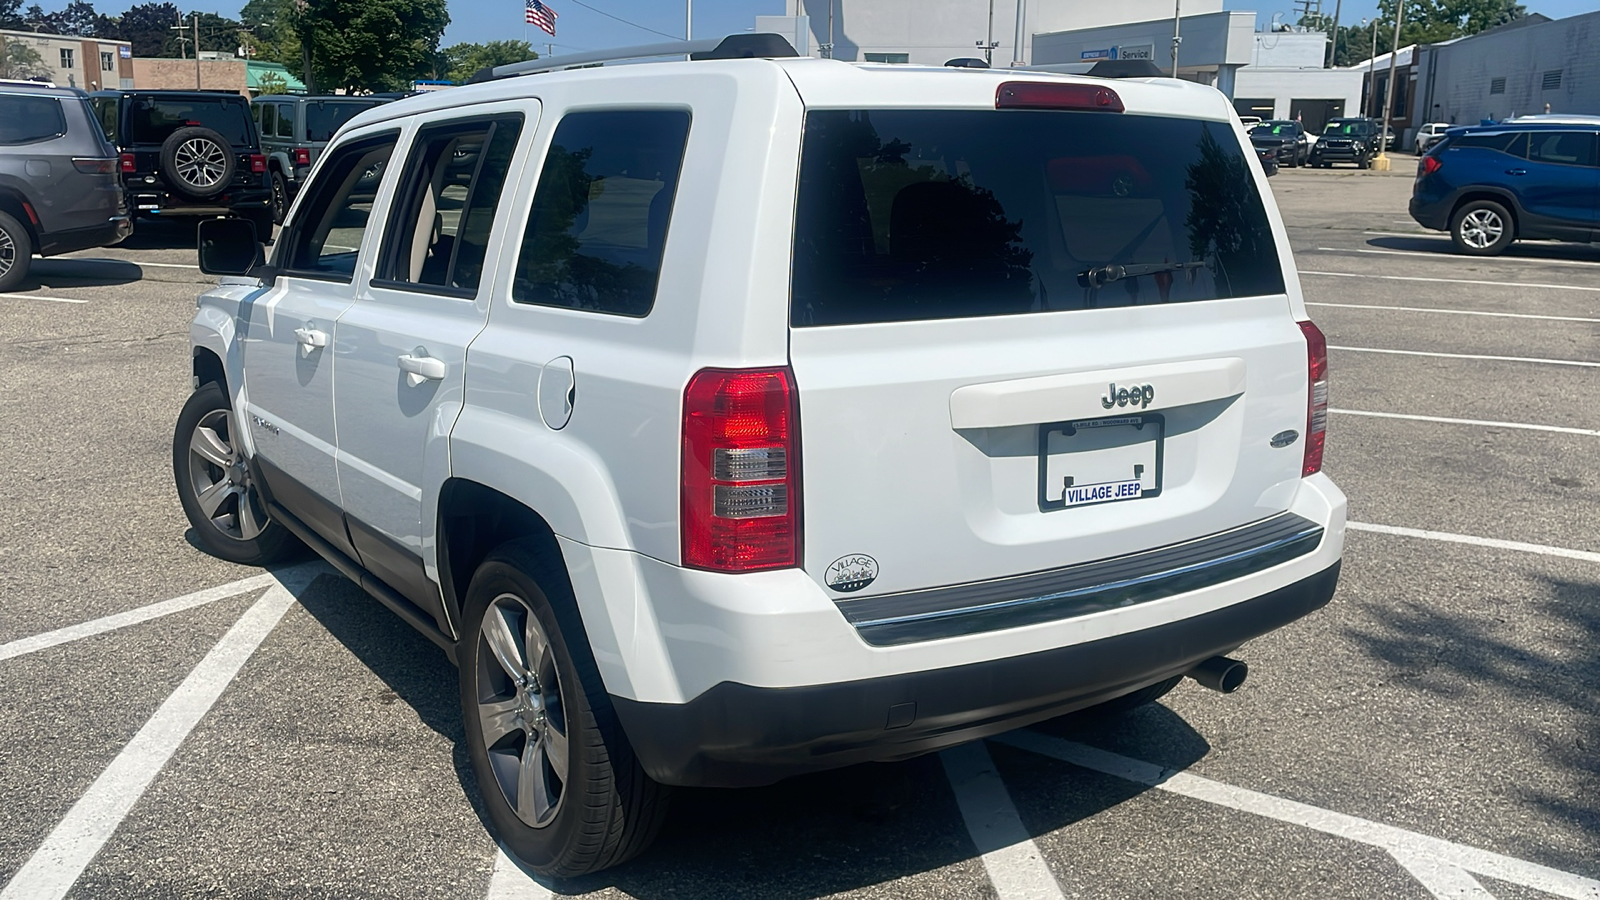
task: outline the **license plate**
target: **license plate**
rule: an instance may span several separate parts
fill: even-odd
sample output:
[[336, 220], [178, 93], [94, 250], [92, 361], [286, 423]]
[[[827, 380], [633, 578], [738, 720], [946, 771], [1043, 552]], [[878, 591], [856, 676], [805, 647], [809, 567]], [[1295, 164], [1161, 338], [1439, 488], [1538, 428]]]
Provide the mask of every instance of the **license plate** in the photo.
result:
[[1160, 494], [1165, 418], [1157, 413], [1057, 423], [1040, 427], [1039, 504], [1042, 511], [1055, 510], [1149, 498]]

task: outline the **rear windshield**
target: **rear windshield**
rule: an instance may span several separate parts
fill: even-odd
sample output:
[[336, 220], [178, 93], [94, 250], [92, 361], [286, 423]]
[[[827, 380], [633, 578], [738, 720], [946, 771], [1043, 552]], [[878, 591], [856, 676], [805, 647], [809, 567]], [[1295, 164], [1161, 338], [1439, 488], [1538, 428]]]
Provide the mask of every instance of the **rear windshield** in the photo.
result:
[[791, 319], [795, 327], [1002, 315], [1194, 301], [1284, 292], [1284, 282], [1270, 225], [1245, 152], [1226, 123], [1088, 112], [947, 110], [812, 111], [807, 116], [798, 196]]
[[309, 101], [304, 106], [305, 113], [306, 141], [330, 141], [341, 126], [361, 112], [380, 105], [380, 101]]
[[216, 98], [172, 98], [136, 97], [131, 100], [128, 111], [128, 142], [138, 144], [160, 144], [174, 132], [184, 127], [201, 126], [216, 131], [235, 148], [254, 146], [249, 107], [241, 96], [220, 96]]

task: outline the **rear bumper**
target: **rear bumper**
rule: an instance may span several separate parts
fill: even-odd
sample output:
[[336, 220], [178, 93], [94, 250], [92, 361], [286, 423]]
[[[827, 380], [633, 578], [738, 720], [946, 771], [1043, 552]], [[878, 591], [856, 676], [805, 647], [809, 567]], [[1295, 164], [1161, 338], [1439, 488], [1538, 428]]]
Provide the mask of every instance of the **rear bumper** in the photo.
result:
[[1428, 201], [1414, 195], [1409, 202], [1409, 213], [1414, 220], [1424, 227], [1432, 230], [1445, 231], [1449, 229], [1449, 216], [1451, 208], [1450, 203], [1439, 201]]
[[164, 191], [130, 191], [130, 201], [137, 215], [156, 217], [196, 216], [225, 216], [250, 211], [263, 210], [270, 207], [272, 194], [271, 187], [232, 190], [212, 201], [190, 201]]
[[729, 787], [759, 785], [809, 771], [920, 754], [1013, 729], [1101, 702], [1192, 669], [1194, 665], [1313, 612], [1330, 602], [1340, 570], [1339, 563], [1277, 590], [1197, 616], [1095, 641], [961, 666], [840, 683], [768, 689], [725, 681], [686, 704], [645, 703], [613, 697], [620, 719], [643, 766], [653, 779], [670, 784]]
[[114, 245], [120, 242], [132, 233], [132, 225], [130, 217], [122, 215], [109, 218], [105, 223], [90, 228], [76, 229], [43, 234], [40, 238], [39, 255], [48, 256]]

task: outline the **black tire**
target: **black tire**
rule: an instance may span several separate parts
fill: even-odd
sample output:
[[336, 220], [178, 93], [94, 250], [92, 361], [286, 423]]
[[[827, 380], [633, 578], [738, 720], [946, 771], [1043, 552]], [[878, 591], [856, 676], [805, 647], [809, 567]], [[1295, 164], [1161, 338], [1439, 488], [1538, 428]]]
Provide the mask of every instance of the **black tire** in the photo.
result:
[[32, 263], [33, 246], [30, 234], [19, 221], [7, 213], [0, 211], [0, 292], [13, 290], [25, 280]]
[[161, 146], [160, 161], [162, 177], [174, 190], [194, 200], [205, 200], [217, 196], [229, 187], [237, 172], [237, 160], [231, 144], [214, 130], [199, 126], [191, 126], [176, 129]]
[[1145, 687], [1133, 692], [1082, 710], [1080, 714], [1099, 716], [1117, 716], [1154, 702], [1174, 689], [1182, 680], [1183, 676], [1179, 675]]
[[173, 469], [179, 500], [202, 548], [214, 556], [243, 565], [266, 566], [287, 558], [299, 550], [288, 529], [269, 517], [235, 438], [236, 420], [223, 387], [212, 381], [192, 393], [177, 420], [173, 446]]
[[[594, 662], [558, 549], [528, 539], [506, 543], [490, 553], [473, 576], [464, 604], [462, 639], [458, 645], [461, 699], [467, 748], [488, 816], [506, 848], [537, 873], [555, 877], [573, 877], [615, 866], [644, 850], [656, 836], [666, 809], [668, 789], [646, 777], [618, 721]], [[487, 636], [501, 624], [516, 657], [503, 665]], [[532, 770], [537, 781], [523, 781], [523, 772]], [[485, 727], [486, 711], [500, 720]]]
[[1452, 215], [1450, 223], [1450, 234], [1459, 252], [1476, 256], [1490, 256], [1502, 254], [1515, 239], [1515, 221], [1505, 205], [1489, 200], [1475, 200], [1462, 205]]
[[282, 224], [286, 216], [290, 200], [286, 180], [280, 171], [275, 170], [271, 173], [272, 195], [272, 221], [276, 224]]

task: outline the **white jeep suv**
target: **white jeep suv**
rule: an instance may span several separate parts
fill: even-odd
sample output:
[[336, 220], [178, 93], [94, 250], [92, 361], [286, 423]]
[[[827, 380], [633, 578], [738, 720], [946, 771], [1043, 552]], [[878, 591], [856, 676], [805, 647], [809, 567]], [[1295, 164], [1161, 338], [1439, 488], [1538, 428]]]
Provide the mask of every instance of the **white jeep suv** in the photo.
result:
[[173, 462], [182, 505], [208, 550], [238, 563], [267, 564], [303, 541], [457, 660], [467, 745], [492, 823], [508, 847], [538, 872], [569, 876], [619, 863], [649, 843], [669, 785], [754, 786], [806, 771], [925, 753], [1093, 705], [1148, 703], [1187, 674], [1232, 689], [1244, 669], [1220, 656], [1329, 602], [1339, 573], [1346, 499], [1321, 471], [1327, 396], [1325, 340], [1307, 317], [1282, 222], [1227, 99], [1208, 87], [1162, 78], [1110, 80], [1012, 70], [861, 65], [781, 55], [748, 35], [696, 60], [528, 74], [408, 99], [361, 113], [338, 134], [295, 203], [268, 264], [244, 221], [210, 221], [200, 233], [203, 267], [233, 277], [201, 298], [191, 331], [196, 390], [177, 422]]

